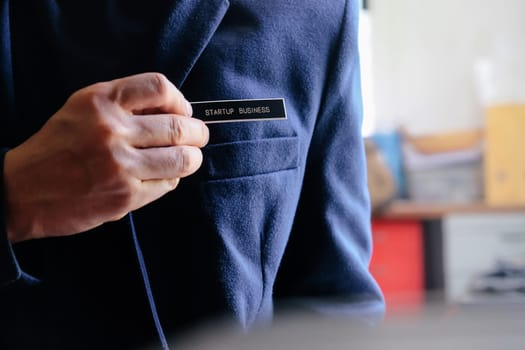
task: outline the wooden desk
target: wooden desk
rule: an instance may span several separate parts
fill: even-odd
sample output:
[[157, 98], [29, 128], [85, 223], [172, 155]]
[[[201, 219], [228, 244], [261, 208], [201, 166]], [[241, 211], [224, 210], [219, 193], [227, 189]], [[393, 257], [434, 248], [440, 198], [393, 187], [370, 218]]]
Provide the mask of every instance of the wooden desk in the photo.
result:
[[[443, 242], [443, 219], [448, 215], [454, 214], [513, 213], [525, 213], [525, 206], [489, 206], [484, 203], [452, 204], [444, 203], [421, 203], [403, 200], [396, 200], [382, 210], [373, 214], [372, 219], [372, 226], [374, 231], [379, 227], [381, 232], [374, 232], [375, 244], [375, 248], [378, 253], [379, 262], [383, 266], [405, 266], [403, 271], [393, 271], [397, 273], [415, 274], [419, 271], [409, 265], [416, 263], [414, 257], [419, 256], [422, 249], [421, 263], [424, 274], [424, 289], [431, 292], [442, 291], [444, 287]], [[395, 252], [402, 249], [412, 249], [409, 251]], [[417, 238], [417, 230], [419, 230], [421, 238]], [[383, 243], [389, 238], [388, 244]], [[412, 276], [413, 281], [418, 276]], [[398, 260], [405, 258], [405, 262]], [[419, 249], [417, 244], [422, 244]], [[413, 286], [412, 290], [417, 291]]]
[[403, 200], [396, 200], [381, 211], [373, 214], [374, 218], [391, 219], [407, 219], [430, 220], [440, 219], [447, 214], [468, 213], [480, 213], [525, 212], [525, 205], [493, 206], [489, 206], [484, 203], [469, 203], [465, 204], [439, 203], [421, 203]]

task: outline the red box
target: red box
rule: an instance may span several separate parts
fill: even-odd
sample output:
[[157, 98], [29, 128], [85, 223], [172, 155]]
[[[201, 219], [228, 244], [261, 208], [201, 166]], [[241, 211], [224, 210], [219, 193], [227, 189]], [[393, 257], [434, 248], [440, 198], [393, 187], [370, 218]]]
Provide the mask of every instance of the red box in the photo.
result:
[[380, 286], [385, 296], [387, 312], [406, 312], [419, 311], [424, 303], [425, 292], [424, 277], [424, 251], [422, 222], [416, 220], [372, 219], [373, 253], [370, 268], [372, 274]]

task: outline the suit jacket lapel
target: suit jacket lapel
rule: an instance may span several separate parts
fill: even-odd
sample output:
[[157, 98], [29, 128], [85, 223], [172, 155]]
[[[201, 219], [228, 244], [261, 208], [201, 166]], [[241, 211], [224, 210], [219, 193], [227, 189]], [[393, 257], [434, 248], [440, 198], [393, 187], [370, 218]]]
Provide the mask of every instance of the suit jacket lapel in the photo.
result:
[[193, 66], [206, 46], [222, 20], [229, 6], [229, 0], [183, 0], [179, 1], [175, 1], [171, 14], [164, 26], [161, 33], [160, 39], [157, 65], [160, 71], [169, 73], [169, 77], [174, 84], [179, 87], [183, 84]]

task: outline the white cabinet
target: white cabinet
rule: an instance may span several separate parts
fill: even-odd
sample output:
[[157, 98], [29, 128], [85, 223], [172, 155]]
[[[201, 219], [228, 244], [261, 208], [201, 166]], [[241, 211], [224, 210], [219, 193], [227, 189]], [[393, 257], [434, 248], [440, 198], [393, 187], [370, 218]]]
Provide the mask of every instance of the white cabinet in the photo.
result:
[[525, 302], [525, 213], [472, 213], [468, 214], [448, 214], [443, 219], [443, 254], [445, 293], [446, 300], [450, 302], [471, 303], [481, 302], [490, 303]]

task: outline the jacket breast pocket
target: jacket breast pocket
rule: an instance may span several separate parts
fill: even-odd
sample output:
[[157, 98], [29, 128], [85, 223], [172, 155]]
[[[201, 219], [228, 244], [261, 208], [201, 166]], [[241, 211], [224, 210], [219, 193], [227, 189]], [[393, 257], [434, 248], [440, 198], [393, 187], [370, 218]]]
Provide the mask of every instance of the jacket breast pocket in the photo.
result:
[[205, 177], [209, 180], [214, 180], [246, 177], [293, 169], [299, 167], [299, 142], [297, 136], [287, 137], [270, 138], [255, 140], [247, 140], [208, 145], [204, 150], [204, 159], [203, 168]]
[[226, 142], [208, 145], [204, 150], [203, 180], [201, 187], [203, 222], [207, 222], [217, 244], [217, 266], [219, 270], [219, 282], [226, 291], [228, 307], [233, 310], [243, 324], [247, 325], [253, 322], [259, 313], [269, 309], [269, 305], [264, 304], [270, 300], [273, 282], [293, 224], [294, 214], [300, 190], [300, 154], [299, 137], [290, 136]]

